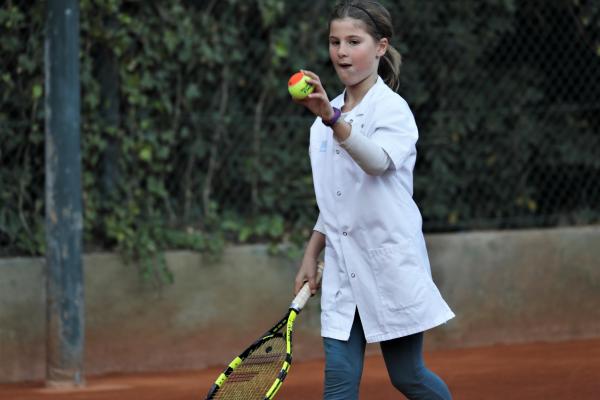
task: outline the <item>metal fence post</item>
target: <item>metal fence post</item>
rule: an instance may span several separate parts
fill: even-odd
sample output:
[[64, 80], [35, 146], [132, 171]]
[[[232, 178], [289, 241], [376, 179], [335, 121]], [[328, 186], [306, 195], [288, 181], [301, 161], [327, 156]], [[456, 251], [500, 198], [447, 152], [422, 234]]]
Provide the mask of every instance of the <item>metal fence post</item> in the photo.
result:
[[45, 124], [46, 218], [47, 308], [47, 370], [46, 381], [49, 386], [83, 386], [84, 308], [84, 293], [81, 251], [83, 220], [82, 213], [80, 135], [79, 26], [79, 5], [77, 0], [49, 0], [47, 7], [45, 50]]

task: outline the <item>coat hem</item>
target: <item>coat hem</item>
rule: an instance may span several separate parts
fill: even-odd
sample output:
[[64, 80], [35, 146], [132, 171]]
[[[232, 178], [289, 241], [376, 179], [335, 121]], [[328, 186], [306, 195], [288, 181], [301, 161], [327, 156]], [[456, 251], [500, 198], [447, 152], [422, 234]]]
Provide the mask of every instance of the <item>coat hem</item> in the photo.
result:
[[348, 341], [350, 333], [349, 331], [335, 330], [330, 329], [326, 330], [322, 329], [321, 332], [321, 336], [324, 338], [329, 338], [342, 341]]
[[[451, 310], [450, 312], [430, 323], [414, 326], [408, 329], [396, 330], [386, 333], [374, 335], [371, 335], [365, 338], [368, 343], [376, 343], [407, 336], [428, 330], [443, 324], [456, 316]], [[336, 329], [321, 329], [321, 336], [324, 338], [329, 338], [343, 341], [347, 341], [349, 338], [350, 332]]]
[[443, 324], [455, 317], [455, 313], [451, 312], [448, 314], [446, 314], [442, 317], [437, 319], [430, 323], [423, 324], [406, 329], [400, 330], [395, 330], [390, 332], [377, 335], [373, 335], [366, 337], [367, 343], [375, 343], [394, 339], [407, 336], [425, 331], [433, 328]]

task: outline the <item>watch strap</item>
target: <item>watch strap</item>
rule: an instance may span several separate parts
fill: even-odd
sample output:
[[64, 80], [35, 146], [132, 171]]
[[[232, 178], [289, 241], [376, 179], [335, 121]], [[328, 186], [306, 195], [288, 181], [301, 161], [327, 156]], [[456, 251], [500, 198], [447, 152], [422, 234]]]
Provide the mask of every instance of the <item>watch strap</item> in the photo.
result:
[[323, 124], [329, 127], [331, 127], [338, 121], [341, 116], [342, 113], [340, 109], [335, 107], [333, 107], [334, 114], [332, 118], [328, 120], [327, 121], [322, 119]]

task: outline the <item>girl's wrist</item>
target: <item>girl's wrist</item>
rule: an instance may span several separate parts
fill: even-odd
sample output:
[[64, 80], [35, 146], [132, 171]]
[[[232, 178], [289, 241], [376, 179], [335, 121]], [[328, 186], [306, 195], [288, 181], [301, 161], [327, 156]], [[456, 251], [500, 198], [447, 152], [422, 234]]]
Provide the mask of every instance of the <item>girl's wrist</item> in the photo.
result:
[[321, 252], [317, 248], [309, 247], [311, 248], [307, 248], [305, 252], [303, 257], [303, 261], [314, 261], [318, 260], [318, 258]]
[[336, 124], [341, 116], [341, 110], [335, 107], [332, 107], [332, 114], [326, 118], [322, 118], [322, 120], [323, 124], [329, 127], [331, 127]]
[[303, 259], [303, 263], [306, 262], [317, 262], [322, 251], [322, 249], [319, 249], [319, 246], [309, 246], [311, 247], [307, 248], [304, 254]]
[[335, 114], [335, 111], [333, 105], [331, 108], [330, 106], [329, 112], [325, 115], [321, 116], [322, 120], [327, 121], [331, 119]]

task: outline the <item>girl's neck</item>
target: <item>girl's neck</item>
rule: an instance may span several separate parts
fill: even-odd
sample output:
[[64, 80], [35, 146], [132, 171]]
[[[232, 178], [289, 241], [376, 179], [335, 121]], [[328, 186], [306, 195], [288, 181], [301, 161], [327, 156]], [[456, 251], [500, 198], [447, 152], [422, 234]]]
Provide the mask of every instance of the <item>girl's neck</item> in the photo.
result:
[[358, 105], [367, 93], [372, 86], [374, 86], [378, 78], [377, 74], [371, 75], [362, 81], [355, 85], [346, 87], [344, 99], [344, 105], [342, 109], [343, 112], [348, 112]]

